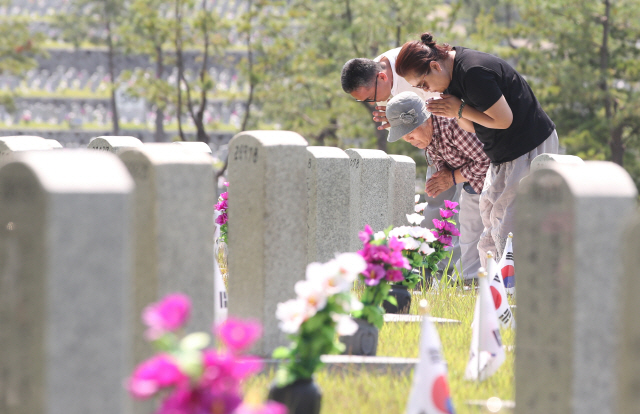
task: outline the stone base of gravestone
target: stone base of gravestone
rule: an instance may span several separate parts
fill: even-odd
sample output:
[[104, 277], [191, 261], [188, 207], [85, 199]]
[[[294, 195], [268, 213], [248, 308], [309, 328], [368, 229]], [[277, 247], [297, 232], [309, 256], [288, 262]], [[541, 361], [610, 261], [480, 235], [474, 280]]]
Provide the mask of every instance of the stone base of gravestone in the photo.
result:
[[[320, 357], [324, 365], [323, 369], [327, 371], [333, 375], [358, 373], [362, 372], [370, 374], [405, 376], [411, 375], [412, 372], [419, 360], [418, 358], [383, 357], [377, 356], [361, 356], [339, 355], [324, 355]], [[271, 359], [264, 360], [266, 368], [262, 373], [268, 373], [277, 367], [280, 361]]]

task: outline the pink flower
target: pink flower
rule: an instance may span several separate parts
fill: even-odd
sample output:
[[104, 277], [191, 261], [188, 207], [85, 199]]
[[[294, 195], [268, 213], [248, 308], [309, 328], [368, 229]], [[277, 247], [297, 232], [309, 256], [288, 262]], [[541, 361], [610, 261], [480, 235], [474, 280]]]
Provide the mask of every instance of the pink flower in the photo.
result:
[[222, 213], [215, 219], [216, 224], [223, 225], [227, 223], [228, 219], [228, 214], [226, 213]]
[[459, 203], [448, 200], [446, 200], [444, 201], [446, 209], [454, 209], [459, 205], [457, 204]]
[[150, 340], [154, 340], [168, 332], [172, 332], [181, 328], [186, 322], [190, 315], [191, 304], [189, 298], [183, 294], [177, 293], [168, 295], [159, 302], [151, 304], [144, 309], [142, 317], [143, 321], [149, 328], [144, 335]]
[[400, 242], [396, 237], [391, 237], [388, 242], [389, 248], [393, 251], [402, 251], [404, 248], [404, 243]]
[[228, 393], [222, 392], [206, 387], [201, 386], [191, 389], [186, 388], [176, 390], [164, 399], [160, 408], [155, 414], [232, 414], [242, 401], [239, 393]]
[[361, 230], [358, 235], [361, 241], [366, 244], [371, 240], [371, 236], [373, 235], [373, 231], [371, 227], [367, 224], [362, 232]]
[[391, 282], [399, 282], [404, 280], [404, 277], [401, 270], [393, 269], [387, 271], [385, 279]]
[[[436, 229], [443, 230], [446, 222], [437, 219], [433, 219], [433, 223]], [[437, 234], [434, 233], [436, 236], [437, 238]]]
[[441, 208], [440, 211], [440, 215], [443, 219], [447, 219], [453, 217], [454, 214], [454, 210], [446, 210]]
[[233, 414], [287, 414], [287, 410], [286, 406], [276, 402], [272, 401], [268, 401], [263, 405], [253, 405], [248, 403], [244, 403], [239, 406]]
[[224, 182], [223, 185], [227, 187], [229, 187], [229, 182]]
[[[223, 192], [222, 194], [221, 192], [220, 198], [223, 200], [227, 200], [228, 198], [228, 192]], [[228, 187], [228, 183], [226, 183], [227, 185]]]
[[244, 352], [254, 344], [256, 340], [260, 338], [262, 333], [262, 329], [259, 323], [252, 321], [244, 321], [233, 318], [229, 318], [215, 328], [216, 336], [222, 341], [229, 351], [235, 354]]
[[155, 394], [160, 388], [179, 385], [188, 382], [188, 377], [183, 374], [177, 365], [169, 355], [165, 354], [158, 354], [137, 366], [128, 384], [128, 390], [134, 397], [142, 399], [147, 398]]
[[223, 199], [222, 201], [218, 202], [215, 206], [215, 210], [222, 211], [227, 209], [228, 207], [228, 201]]

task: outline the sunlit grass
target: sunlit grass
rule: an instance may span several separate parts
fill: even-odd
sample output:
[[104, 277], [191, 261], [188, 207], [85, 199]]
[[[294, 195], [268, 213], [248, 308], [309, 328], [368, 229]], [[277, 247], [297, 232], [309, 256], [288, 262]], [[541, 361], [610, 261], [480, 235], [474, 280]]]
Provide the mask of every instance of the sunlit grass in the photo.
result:
[[[449, 384], [456, 414], [489, 412], [466, 402], [473, 400], [486, 400], [492, 397], [497, 397], [503, 400], [515, 400], [514, 377], [514, 357], [515, 331], [502, 329], [503, 342], [508, 348], [505, 362], [494, 376], [482, 382], [470, 382], [463, 379], [468, 359], [471, 339], [471, 327], [477, 291], [454, 286], [448, 286], [437, 289], [426, 289], [413, 295], [410, 314], [420, 314], [418, 303], [426, 298], [431, 316], [457, 320], [461, 323], [436, 324], [443, 348], [443, 353], [449, 369]], [[315, 380], [323, 392], [322, 414], [347, 413], [401, 413], [405, 410], [412, 383], [412, 375], [400, 375], [390, 371], [385, 375], [362, 372], [353, 372], [342, 374], [331, 373], [322, 369], [315, 375]], [[413, 322], [385, 323], [379, 334], [377, 355], [410, 358], [419, 357], [419, 343], [421, 324]], [[262, 394], [265, 399], [274, 377], [274, 370], [270, 369], [251, 379], [245, 386], [246, 392]], [[226, 266], [223, 256], [219, 251], [219, 260], [225, 281], [227, 277]], [[356, 285], [353, 293], [361, 294], [362, 288]]]

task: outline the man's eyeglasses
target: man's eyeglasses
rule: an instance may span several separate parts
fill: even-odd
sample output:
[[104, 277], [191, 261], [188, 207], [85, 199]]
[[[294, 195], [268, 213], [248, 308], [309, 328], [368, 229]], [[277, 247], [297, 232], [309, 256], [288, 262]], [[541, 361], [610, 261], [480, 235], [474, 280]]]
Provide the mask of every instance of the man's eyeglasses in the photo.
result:
[[372, 99], [368, 98], [364, 100], [360, 100], [356, 99], [357, 102], [373, 103], [377, 102], [377, 84], [378, 74], [376, 74], [375, 84], [374, 93], [374, 98]]

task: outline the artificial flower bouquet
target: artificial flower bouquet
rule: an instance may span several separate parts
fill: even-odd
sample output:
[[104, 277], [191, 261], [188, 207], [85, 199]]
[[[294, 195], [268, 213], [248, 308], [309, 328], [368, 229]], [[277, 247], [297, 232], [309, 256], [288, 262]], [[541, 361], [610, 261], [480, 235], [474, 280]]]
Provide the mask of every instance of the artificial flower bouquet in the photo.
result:
[[278, 387], [284, 387], [299, 380], [310, 379], [318, 367], [322, 364], [320, 358], [322, 354], [338, 354], [344, 351], [344, 345], [337, 341], [336, 335], [352, 335], [357, 329], [357, 325], [349, 316], [350, 312], [358, 310], [363, 306], [350, 292], [353, 283], [361, 272], [366, 269], [365, 260], [358, 253], [343, 253], [327, 263], [310, 263], [306, 270], [306, 279], [295, 283], [296, 298], [278, 304], [276, 316], [280, 321], [279, 325], [282, 331], [287, 333], [292, 342], [291, 347], [278, 347], [273, 353], [274, 358], [283, 360], [276, 373], [276, 383]]
[[[220, 215], [215, 220], [216, 224], [220, 225], [220, 233], [219, 240], [225, 243], [227, 242], [228, 224], [228, 215], [227, 211], [228, 207], [228, 191], [224, 191], [220, 196], [218, 200], [218, 203], [214, 205], [215, 210], [219, 211]], [[224, 184], [227, 188], [230, 183], [226, 182]]]
[[458, 213], [457, 207], [458, 203], [453, 201], [445, 200], [445, 209], [440, 208], [440, 212], [441, 220], [433, 219], [434, 229], [431, 230], [436, 239], [431, 245], [435, 251], [428, 255], [426, 259], [427, 264], [426, 266], [430, 271], [433, 276], [438, 270], [438, 263], [446, 257], [450, 253], [446, 250], [452, 246], [452, 237], [461, 235], [456, 227], [456, 223], [453, 218], [454, 214]]
[[360, 274], [360, 278], [364, 283], [365, 287], [361, 297], [363, 308], [352, 313], [354, 317], [363, 319], [380, 329], [384, 321], [384, 311], [382, 307], [384, 299], [397, 306], [397, 301], [388, 295], [392, 283], [397, 283], [405, 280], [404, 271], [411, 271], [411, 266], [408, 260], [403, 254], [404, 244], [395, 237], [389, 235], [389, 229], [384, 232], [375, 235], [370, 226], [366, 225], [364, 230], [358, 234], [363, 243], [363, 249], [358, 252], [366, 262], [366, 269]]
[[262, 360], [244, 354], [261, 335], [261, 327], [257, 323], [230, 318], [214, 329], [217, 338], [222, 345], [220, 349], [209, 348], [210, 336], [203, 332], [192, 333], [180, 338], [179, 333], [189, 318], [191, 307], [189, 298], [182, 294], [170, 294], [157, 303], [149, 305], [143, 312], [143, 321], [148, 327], [145, 336], [159, 352], [137, 366], [127, 383], [128, 392], [136, 399], [147, 399], [159, 394], [163, 397], [156, 414], [249, 414], [285, 414], [285, 406], [270, 401], [265, 405], [243, 402], [241, 382], [262, 369]]

